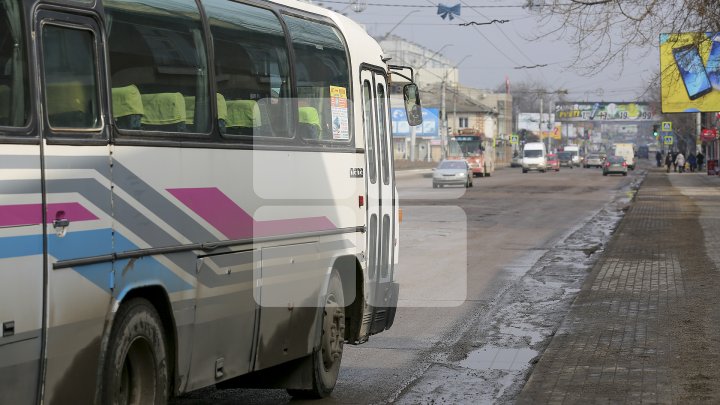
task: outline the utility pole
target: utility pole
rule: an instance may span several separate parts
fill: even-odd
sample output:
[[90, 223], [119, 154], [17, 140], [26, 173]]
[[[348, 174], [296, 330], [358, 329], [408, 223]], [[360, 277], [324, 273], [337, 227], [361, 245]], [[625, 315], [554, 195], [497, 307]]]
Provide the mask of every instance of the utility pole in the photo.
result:
[[[540, 131], [540, 136], [542, 139], [543, 133], [543, 117], [544, 119], [543, 112], [543, 98], [541, 94], [540, 103]], [[550, 138], [551, 137], [547, 136], [547, 145], [546, 149], [548, 154], [550, 151]]]
[[[416, 78], [415, 82], [419, 85], [420, 81], [419, 77], [422, 69], [426, 64], [447, 47], [454, 45], [451, 43], [447, 43], [449, 44], [445, 44], [431, 55], [424, 60], [423, 63], [416, 67]], [[410, 156], [411, 161], [415, 161], [416, 137], [416, 131], [415, 127], [411, 127], [411, 140], [410, 147], [411, 151]], [[428, 162], [432, 161], [431, 152], [431, 148], [428, 144], [427, 159]], [[400, 24], [399, 23], [391, 29], [385, 37]], [[412, 12], [404, 17], [403, 20], [409, 16]], [[441, 131], [443, 129], [438, 129]]]
[[447, 71], [441, 84], [441, 129], [440, 127], [441, 135], [441, 160], [446, 158], [446, 139], [447, 133], [446, 100], [446, 85]]
[[410, 149], [409, 157], [410, 161], [414, 162], [416, 158], [415, 157], [416, 134], [416, 127], [411, 125], [410, 130], [410, 134], [411, 138]]

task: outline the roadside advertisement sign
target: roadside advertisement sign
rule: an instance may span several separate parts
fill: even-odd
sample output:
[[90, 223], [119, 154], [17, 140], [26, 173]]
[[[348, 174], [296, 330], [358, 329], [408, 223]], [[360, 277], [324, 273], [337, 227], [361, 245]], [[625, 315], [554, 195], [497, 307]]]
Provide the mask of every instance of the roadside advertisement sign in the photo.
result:
[[702, 129], [700, 137], [700, 140], [706, 142], [710, 142], [715, 140], [719, 138], [718, 137], [717, 129], [713, 128], [711, 129]]
[[650, 105], [645, 103], [598, 102], [568, 102], [566, 103], [556, 103], [555, 108], [555, 120], [563, 122], [584, 121], [651, 121], [657, 118]]
[[[536, 133], [540, 132], [540, 113], [518, 113], [518, 125], [517, 127], [518, 131], [523, 129], [529, 131]], [[547, 124], [549, 121], [551, 125], [554, 124], [554, 118], [552, 114], [548, 113], [543, 113], [543, 123]], [[547, 127], [543, 129], [547, 131]]]
[[663, 113], [684, 112], [713, 112], [720, 111], [720, 33], [674, 33], [660, 35], [661, 98]]
[[[423, 124], [416, 126], [416, 136], [423, 137], [440, 138], [440, 128], [439, 109], [435, 108], [422, 108], [422, 112]], [[406, 137], [410, 135], [410, 126], [407, 121], [406, 112], [404, 108], [391, 108], [391, 114], [392, 132], [394, 137]]]

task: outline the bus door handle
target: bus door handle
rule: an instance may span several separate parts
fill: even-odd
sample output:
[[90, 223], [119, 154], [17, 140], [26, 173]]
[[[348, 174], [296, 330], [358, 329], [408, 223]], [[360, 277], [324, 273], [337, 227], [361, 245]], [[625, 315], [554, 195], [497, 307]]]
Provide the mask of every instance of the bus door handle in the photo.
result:
[[53, 223], [53, 227], [57, 236], [60, 237], [64, 237], [71, 222], [65, 217], [65, 211], [59, 211], [56, 213], [56, 217]]

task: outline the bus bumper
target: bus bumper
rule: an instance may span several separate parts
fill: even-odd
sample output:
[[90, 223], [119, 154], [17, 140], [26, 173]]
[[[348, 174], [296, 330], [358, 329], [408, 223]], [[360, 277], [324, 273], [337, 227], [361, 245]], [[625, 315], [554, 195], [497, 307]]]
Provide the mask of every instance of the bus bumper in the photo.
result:
[[388, 329], [393, 325], [397, 307], [399, 292], [399, 284], [395, 282], [381, 283], [378, 288], [377, 305], [372, 307], [371, 314], [372, 319], [371, 321], [370, 334], [376, 334]]

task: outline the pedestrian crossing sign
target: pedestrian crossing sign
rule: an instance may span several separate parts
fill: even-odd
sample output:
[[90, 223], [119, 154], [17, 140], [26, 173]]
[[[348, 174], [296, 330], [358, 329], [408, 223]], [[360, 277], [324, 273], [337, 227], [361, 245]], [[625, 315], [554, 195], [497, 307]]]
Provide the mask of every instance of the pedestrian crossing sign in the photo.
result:
[[662, 126], [661, 127], [663, 132], [671, 132], [672, 130], [672, 122], [666, 121], [664, 122], [662, 122]]
[[518, 135], [511, 135], [510, 138], [510, 143], [513, 144], [517, 144], [518, 142]]
[[663, 144], [666, 145], [673, 145], [674, 141], [674, 137], [671, 135], [667, 135], [663, 137]]

